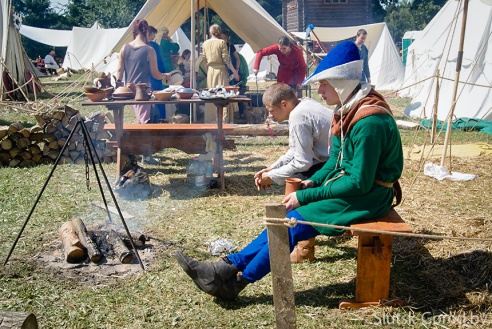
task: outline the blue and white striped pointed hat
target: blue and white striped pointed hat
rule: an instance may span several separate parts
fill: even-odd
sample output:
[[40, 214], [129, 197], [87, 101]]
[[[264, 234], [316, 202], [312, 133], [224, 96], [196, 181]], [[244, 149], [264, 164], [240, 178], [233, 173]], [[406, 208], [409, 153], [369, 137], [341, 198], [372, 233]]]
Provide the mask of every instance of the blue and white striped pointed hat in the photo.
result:
[[358, 48], [353, 41], [343, 41], [333, 48], [319, 64], [313, 73], [303, 81], [303, 85], [310, 84], [322, 80], [359, 80], [361, 76], [363, 67], [363, 61], [360, 57]]

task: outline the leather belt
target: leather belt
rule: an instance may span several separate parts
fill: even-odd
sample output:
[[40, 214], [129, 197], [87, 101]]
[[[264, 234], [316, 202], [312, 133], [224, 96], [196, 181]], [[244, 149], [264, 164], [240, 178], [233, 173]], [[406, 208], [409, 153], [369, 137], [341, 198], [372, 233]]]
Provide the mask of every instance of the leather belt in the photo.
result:
[[381, 186], [389, 188], [393, 188], [394, 190], [395, 195], [394, 196], [396, 199], [396, 203], [391, 206], [394, 207], [400, 204], [402, 199], [402, 192], [400, 183], [397, 181], [394, 183], [390, 183], [375, 179], [375, 183]]
[[379, 185], [385, 187], [389, 188], [393, 188], [394, 187], [394, 183], [385, 182], [377, 179], [376, 178], [374, 182]]

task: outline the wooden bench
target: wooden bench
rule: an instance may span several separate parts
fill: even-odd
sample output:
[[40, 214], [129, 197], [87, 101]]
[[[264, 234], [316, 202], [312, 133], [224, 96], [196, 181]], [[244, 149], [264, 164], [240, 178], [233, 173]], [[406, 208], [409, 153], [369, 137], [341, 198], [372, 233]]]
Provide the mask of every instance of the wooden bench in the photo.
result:
[[[189, 154], [206, 154], [206, 143], [203, 137], [204, 133], [210, 133], [215, 136], [217, 133], [217, 124], [124, 124], [121, 139], [121, 143], [120, 147], [123, 154], [151, 154], [167, 148], [175, 148]], [[223, 148], [231, 149], [234, 148], [234, 141], [221, 138]], [[115, 136], [115, 124], [105, 124], [104, 130], [111, 132]], [[234, 128], [228, 124], [224, 124], [222, 129], [225, 134]], [[110, 143], [116, 147], [116, 140], [110, 140]]]
[[[340, 309], [352, 308], [356, 309], [364, 307], [383, 304], [387, 305], [400, 306], [404, 304], [401, 300], [388, 301], [390, 282], [390, 274], [393, 236], [388, 234], [370, 233], [354, 231], [348, 231], [353, 235], [358, 236], [358, 244], [356, 289], [355, 298], [351, 300], [342, 300], [339, 304]], [[285, 218], [285, 206], [279, 203], [267, 203], [266, 208], [266, 216], [274, 302], [276, 317], [277, 328], [296, 328], [294, 294], [290, 256], [288, 229], [285, 225], [269, 222], [268, 218]], [[395, 210], [391, 209], [386, 215], [380, 218], [363, 221], [350, 226], [355, 229], [366, 229], [390, 232], [399, 232], [411, 233], [412, 231]]]
[[[380, 234], [362, 232], [350, 231], [351, 235], [358, 236], [356, 291], [354, 300], [342, 300], [339, 304], [339, 309], [352, 308], [356, 309], [373, 305], [379, 305], [383, 303], [382, 301], [388, 300], [389, 294], [393, 236]], [[351, 225], [351, 228], [376, 230], [383, 231], [412, 233], [411, 227], [407, 225], [396, 211], [392, 208], [385, 216], [376, 219], [363, 221], [356, 224]], [[404, 304], [399, 300], [394, 300], [387, 303], [396, 306]]]

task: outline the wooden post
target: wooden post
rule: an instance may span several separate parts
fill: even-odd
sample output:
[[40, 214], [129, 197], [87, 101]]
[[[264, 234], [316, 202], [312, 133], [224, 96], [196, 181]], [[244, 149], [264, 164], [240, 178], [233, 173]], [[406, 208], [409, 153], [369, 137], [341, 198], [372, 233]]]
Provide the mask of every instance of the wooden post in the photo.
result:
[[[294, 291], [290, 258], [290, 253], [288, 233], [288, 227], [284, 225], [274, 224], [267, 224], [269, 252], [272, 278], [273, 296], [276, 319], [276, 328], [297, 328], [296, 324], [295, 309]], [[286, 213], [285, 206], [276, 202], [265, 204], [266, 210], [266, 218], [285, 218]]]
[[439, 97], [439, 92], [440, 94], [439, 85], [439, 79], [440, 73], [438, 68], [436, 71], [436, 90], [434, 103], [432, 115], [431, 134], [431, 144], [433, 145], [435, 141], [436, 134], [437, 128], [437, 116]]
[[[461, 28], [460, 41], [456, 65], [456, 72], [454, 84], [452, 100], [450, 112], [449, 111], [445, 138], [443, 152], [440, 165], [444, 168], [444, 163], [447, 153], [448, 144], [450, 148], [451, 138], [452, 126], [454, 111], [456, 105], [457, 99], [457, 91], [459, 83], [460, 74], [463, 56], [463, 52], [464, 42], [466, 27], [468, 8], [468, 4], [469, 0], [464, 0], [463, 9], [462, 25]], [[450, 162], [449, 170], [451, 171], [451, 157]]]
[[327, 49], [317, 36], [313, 30], [309, 33], [312, 33], [315, 37], [318, 42], [319, 46], [322, 48], [325, 53], [328, 53], [328, 50]]

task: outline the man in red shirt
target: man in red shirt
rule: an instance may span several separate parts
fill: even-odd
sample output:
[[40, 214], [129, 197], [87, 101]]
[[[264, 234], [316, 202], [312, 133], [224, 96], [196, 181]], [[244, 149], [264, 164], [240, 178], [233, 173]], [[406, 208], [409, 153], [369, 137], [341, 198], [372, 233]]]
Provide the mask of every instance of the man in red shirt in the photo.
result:
[[302, 83], [306, 76], [306, 65], [302, 50], [298, 47], [290, 43], [290, 39], [285, 36], [279, 38], [278, 43], [262, 49], [257, 52], [253, 71], [256, 76], [263, 56], [276, 55], [280, 64], [277, 76], [277, 82], [285, 83], [295, 90], [302, 90]]

